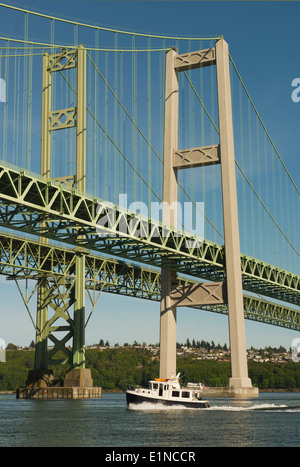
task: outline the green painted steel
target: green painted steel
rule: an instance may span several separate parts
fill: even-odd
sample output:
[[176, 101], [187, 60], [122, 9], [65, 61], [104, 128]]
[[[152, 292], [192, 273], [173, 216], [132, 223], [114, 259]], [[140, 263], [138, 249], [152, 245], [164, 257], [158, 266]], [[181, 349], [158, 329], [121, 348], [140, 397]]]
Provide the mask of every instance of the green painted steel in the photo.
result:
[[[42, 278], [52, 280], [53, 288], [67, 284], [71, 292], [74, 280], [74, 269], [76, 261], [76, 250], [58, 247], [50, 244], [45, 245], [39, 242], [4, 233], [0, 235], [0, 273], [5, 275], [9, 278], [18, 280], [27, 279], [36, 280]], [[85, 256], [85, 267], [86, 289], [107, 292], [160, 302], [161, 277], [160, 272], [146, 267], [142, 267], [118, 260], [90, 253]], [[245, 318], [273, 325], [300, 331], [300, 310], [290, 308], [283, 305], [244, 295], [244, 308]], [[228, 315], [227, 305], [208, 305], [194, 308]], [[179, 275], [177, 283], [191, 283], [196, 282]], [[65, 317], [68, 322], [69, 318], [66, 312]], [[70, 301], [68, 308], [74, 303]], [[67, 331], [71, 332], [72, 326]]]
[[[171, 269], [180, 273], [212, 281], [222, 281], [225, 277], [225, 264], [224, 249], [222, 245], [197, 238], [180, 231], [166, 229], [162, 224], [121, 209], [117, 206], [72, 189], [64, 188], [62, 184], [45, 180], [14, 168], [9, 167], [2, 162], [0, 166], [0, 222], [2, 226], [92, 250], [98, 252], [120, 257], [143, 264]], [[246, 255], [241, 254], [241, 266], [244, 290], [264, 295], [296, 305], [300, 305], [300, 276], [289, 272]]]
[[74, 327], [73, 352], [73, 357], [72, 368], [85, 368], [85, 255], [81, 254], [76, 251], [76, 267], [75, 271], [76, 277], [75, 288], [74, 315], [74, 319], [73, 323]]

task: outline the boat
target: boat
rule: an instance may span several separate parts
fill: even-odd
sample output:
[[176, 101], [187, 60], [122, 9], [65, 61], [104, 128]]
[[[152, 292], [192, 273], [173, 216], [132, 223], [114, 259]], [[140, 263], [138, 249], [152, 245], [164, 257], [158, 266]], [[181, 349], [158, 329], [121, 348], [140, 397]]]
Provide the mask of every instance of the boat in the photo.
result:
[[175, 378], [172, 374], [169, 379], [163, 379], [155, 378], [154, 380], [150, 380], [148, 389], [144, 388], [135, 388], [126, 390], [126, 395], [127, 405], [129, 409], [143, 403], [160, 404], [171, 407], [176, 406], [199, 409], [200, 408], [209, 408], [210, 406], [209, 401], [202, 398], [201, 394], [203, 386], [198, 384], [196, 387], [186, 387], [182, 388], [179, 381], [180, 373]]

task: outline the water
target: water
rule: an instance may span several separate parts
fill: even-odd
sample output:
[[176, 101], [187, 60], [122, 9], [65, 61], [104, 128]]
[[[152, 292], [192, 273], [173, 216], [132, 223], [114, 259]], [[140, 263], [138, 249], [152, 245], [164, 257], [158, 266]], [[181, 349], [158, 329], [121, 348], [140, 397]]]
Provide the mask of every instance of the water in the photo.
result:
[[261, 393], [258, 399], [243, 401], [228, 399], [211, 399], [211, 408], [202, 410], [161, 408], [146, 405], [140, 410], [127, 410], [125, 394], [104, 394], [102, 399], [92, 400], [67, 400], [35, 401], [17, 400], [14, 395], [0, 395], [0, 446], [17, 447], [139, 447], [233, 447], [275, 447], [300, 446], [300, 393]]

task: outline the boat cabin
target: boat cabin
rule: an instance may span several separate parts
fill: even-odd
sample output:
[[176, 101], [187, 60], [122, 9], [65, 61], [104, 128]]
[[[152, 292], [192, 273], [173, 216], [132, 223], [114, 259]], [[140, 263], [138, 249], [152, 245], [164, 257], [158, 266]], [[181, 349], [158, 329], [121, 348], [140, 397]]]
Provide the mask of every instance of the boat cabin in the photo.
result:
[[170, 400], [181, 400], [179, 399], [188, 400], [201, 400], [202, 398], [200, 393], [196, 391], [190, 390], [192, 389], [187, 390], [186, 388], [181, 388], [178, 380], [163, 380], [155, 379], [154, 381], [150, 381], [149, 386], [150, 393], [159, 397], [166, 398]]

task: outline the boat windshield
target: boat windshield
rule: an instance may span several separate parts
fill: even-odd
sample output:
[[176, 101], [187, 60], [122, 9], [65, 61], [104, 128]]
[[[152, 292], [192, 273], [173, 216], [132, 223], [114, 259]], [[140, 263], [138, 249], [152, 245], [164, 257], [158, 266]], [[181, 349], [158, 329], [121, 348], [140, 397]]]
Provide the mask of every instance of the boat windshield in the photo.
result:
[[151, 382], [149, 386], [150, 386], [150, 389], [157, 390], [158, 388], [158, 383]]

